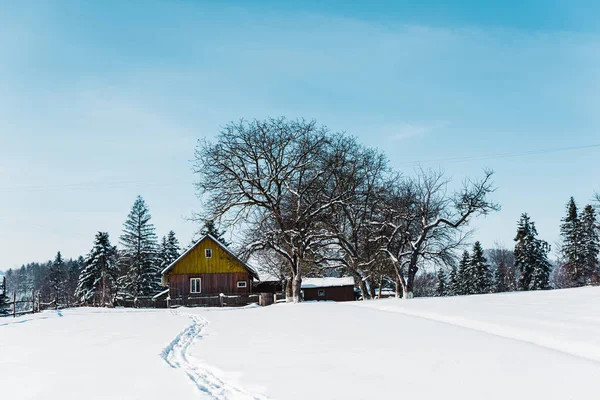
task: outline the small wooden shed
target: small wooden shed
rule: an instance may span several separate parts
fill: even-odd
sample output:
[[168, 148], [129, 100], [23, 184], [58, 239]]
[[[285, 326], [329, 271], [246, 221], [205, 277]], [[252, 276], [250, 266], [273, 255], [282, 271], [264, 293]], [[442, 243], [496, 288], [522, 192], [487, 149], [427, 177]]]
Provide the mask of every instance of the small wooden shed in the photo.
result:
[[351, 301], [355, 300], [354, 291], [354, 278], [350, 277], [335, 278], [331, 277], [324, 278], [304, 278], [302, 281], [301, 288], [303, 295], [303, 299], [306, 301]]
[[168, 287], [170, 299], [201, 297], [206, 295], [233, 294], [251, 294], [253, 281], [258, 279], [258, 274], [249, 266], [212, 235], [205, 235], [170, 265], [162, 271], [162, 285]]

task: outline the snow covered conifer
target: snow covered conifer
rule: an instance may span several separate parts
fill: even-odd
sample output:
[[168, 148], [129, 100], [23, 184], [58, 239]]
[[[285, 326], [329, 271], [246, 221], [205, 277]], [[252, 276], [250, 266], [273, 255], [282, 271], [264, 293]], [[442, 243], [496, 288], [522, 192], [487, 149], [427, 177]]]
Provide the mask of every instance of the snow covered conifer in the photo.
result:
[[66, 281], [66, 276], [65, 263], [63, 259], [60, 250], [56, 256], [54, 261], [50, 265], [48, 273], [48, 283], [52, 300], [59, 303], [63, 300], [64, 296]]
[[573, 197], [571, 197], [567, 205], [567, 216], [563, 218], [561, 227], [562, 247], [561, 252], [564, 259], [563, 269], [569, 286], [580, 286], [584, 284], [585, 278], [585, 269], [582, 261], [581, 252], [581, 226], [577, 208]]
[[5, 315], [9, 313], [10, 306], [8, 304], [10, 300], [9, 299], [7, 289], [6, 278], [4, 275], [0, 281], [0, 316]]
[[75, 294], [81, 272], [84, 267], [85, 261], [81, 256], [74, 260], [73, 259], [66, 261], [66, 292], [67, 304], [72, 304], [78, 301]]
[[455, 292], [456, 295], [463, 295], [470, 294], [471, 276], [471, 267], [470, 256], [469, 252], [465, 250], [459, 265], [457, 280], [457, 286]]
[[456, 266], [453, 265], [451, 268], [446, 292], [447, 292], [447, 295], [451, 296], [458, 295], [460, 292], [458, 276], [458, 272]]
[[123, 248], [120, 261], [124, 275], [121, 279], [125, 291], [134, 298], [141, 296], [150, 296], [160, 291], [160, 273], [156, 255], [157, 251], [157, 239], [148, 208], [142, 197], [138, 196], [129, 214], [120, 237], [120, 242]]
[[446, 296], [447, 294], [447, 288], [446, 275], [444, 271], [440, 268], [438, 271], [437, 276], [437, 283], [436, 287], [435, 296], [439, 297]]
[[518, 225], [517, 234], [514, 240], [516, 242], [514, 251], [515, 265], [520, 270], [519, 290], [537, 290], [550, 288], [549, 278], [551, 266], [547, 258], [550, 247], [548, 243], [537, 238], [537, 232], [534, 222], [530, 220], [529, 214], [523, 213]]
[[174, 232], [170, 231], [167, 236], [163, 236], [159, 249], [158, 256], [160, 269], [161, 271], [168, 266], [179, 257], [181, 250], [177, 239]]
[[598, 256], [600, 252], [600, 239], [598, 233], [598, 227], [597, 220], [594, 208], [590, 205], [587, 205], [582, 212], [580, 218], [580, 258], [584, 272], [583, 275], [584, 280], [583, 284], [588, 284], [599, 281], [599, 263]]
[[204, 224], [204, 226], [200, 232], [202, 236], [209, 234], [219, 241], [220, 242], [225, 246], [229, 246], [231, 244], [222, 237], [225, 233], [225, 231], [219, 231], [216, 226], [213, 220], [206, 220]]
[[95, 237], [94, 244], [92, 249], [85, 260], [85, 265], [81, 273], [77, 288], [75, 294], [78, 300], [85, 304], [105, 305], [112, 306], [119, 273], [119, 269], [117, 263], [117, 251], [116, 247], [111, 245], [108, 232], [98, 232]]
[[470, 277], [472, 281], [470, 283], [472, 287], [472, 293], [481, 294], [491, 292], [491, 283], [489, 267], [487, 260], [484, 255], [484, 252], [480, 242], [478, 240], [474, 245], [471, 260]]

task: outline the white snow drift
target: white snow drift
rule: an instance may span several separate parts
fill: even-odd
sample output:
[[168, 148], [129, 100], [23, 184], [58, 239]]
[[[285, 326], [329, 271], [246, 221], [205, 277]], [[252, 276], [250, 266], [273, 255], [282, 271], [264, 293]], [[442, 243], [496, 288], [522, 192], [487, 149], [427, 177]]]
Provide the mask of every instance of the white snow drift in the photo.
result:
[[330, 303], [282, 304], [263, 308], [228, 309], [124, 310], [75, 309], [0, 320], [0, 386], [6, 399], [63, 398], [109, 399], [367, 399], [371, 398], [468, 399], [592, 399], [598, 397], [597, 378], [600, 374], [600, 287], [568, 290], [403, 301], [394, 299], [349, 303]]

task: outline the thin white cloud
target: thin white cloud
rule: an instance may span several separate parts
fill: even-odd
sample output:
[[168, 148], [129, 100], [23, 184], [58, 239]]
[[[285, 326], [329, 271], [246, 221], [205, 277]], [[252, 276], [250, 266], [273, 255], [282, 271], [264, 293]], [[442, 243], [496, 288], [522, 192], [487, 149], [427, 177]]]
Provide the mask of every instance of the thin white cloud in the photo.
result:
[[447, 123], [433, 123], [429, 124], [419, 123], [401, 123], [397, 124], [384, 126], [381, 130], [386, 139], [394, 141], [404, 140], [427, 135], [447, 125]]

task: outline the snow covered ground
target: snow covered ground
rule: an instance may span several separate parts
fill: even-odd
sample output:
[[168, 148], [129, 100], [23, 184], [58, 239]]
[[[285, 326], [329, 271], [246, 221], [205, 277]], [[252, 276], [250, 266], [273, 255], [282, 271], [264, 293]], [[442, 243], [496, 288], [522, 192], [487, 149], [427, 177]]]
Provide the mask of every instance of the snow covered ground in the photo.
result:
[[0, 320], [0, 386], [7, 399], [121, 398], [126, 399], [369, 399], [373, 398], [466, 399], [597, 399], [600, 370], [600, 287], [568, 290], [447, 298], [403, 300], [390, 299], [364, 302], [283, 304], [263, 308], [158, 310], [154, 311], [78, 309]]

